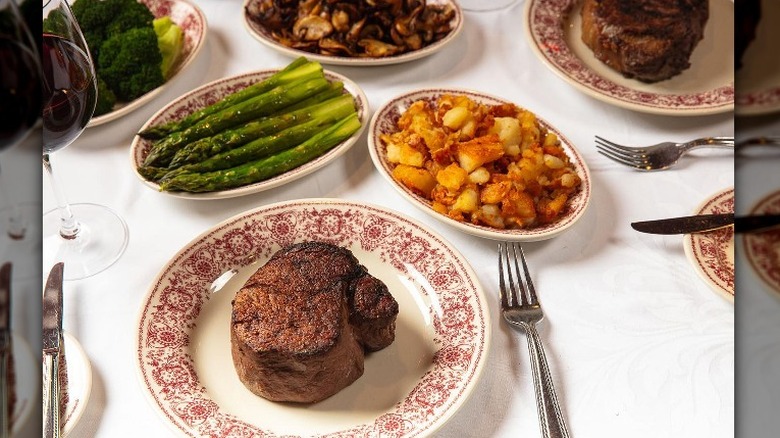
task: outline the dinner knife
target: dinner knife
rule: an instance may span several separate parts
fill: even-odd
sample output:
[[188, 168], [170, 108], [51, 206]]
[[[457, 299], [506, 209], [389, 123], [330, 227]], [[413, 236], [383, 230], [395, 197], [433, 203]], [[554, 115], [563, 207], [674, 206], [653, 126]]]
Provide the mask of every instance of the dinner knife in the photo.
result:
[[10, 365], [11, 353], [11, 335], [10, 331], [11, 323], [11, 272], [12, 268], [10, 263], [5, 263], [0, 269], [0, 438], [9, 438], [11, 429], [10, 422], [10, 405], [11, 389], [8, 380], [8, 373]]
[[43, 425], [44, 437], [60, 438], [60, 401], [59, 368], [62, 339], [62, 321], [63, 305], [62, 292], [64, 264], [60, 262], [54, 265], [48, 277], [43, 296], [43, 328], [42, 333], [44, 364], [43, 369]]
[[709, 231], [734, 224], [735, 216], [732, 212], [725, 214], [709, 214], [689, 216], [655, 220], [636, 222], [631, 223], [631, 227], [636, 230], [645, 233], [669, 235]]
[[732, 212], [722, 214], [707, 214], [638, 222], [631, 223], [632, 228], [640, 232], [669, 235], [674, 234], [684, 234], [710, 231], [734, 224], [736, 233], [749, 233], [760, 232], [780, 227], [780, 214], [760, 214], [744, 216], [735, 216]]

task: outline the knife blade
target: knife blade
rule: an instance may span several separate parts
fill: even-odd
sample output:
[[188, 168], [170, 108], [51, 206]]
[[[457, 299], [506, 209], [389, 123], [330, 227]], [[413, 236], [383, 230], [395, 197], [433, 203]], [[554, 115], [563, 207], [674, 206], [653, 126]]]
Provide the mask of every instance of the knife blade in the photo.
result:
[[736, 216], [732, 213], [725, 214], [709, 214], [689, 216], [655, 220], [635, 222], [631, 223], [631, 227], [637, 231], [653, 234], [661, 234], [665, 235], [680, 234], [709, 231], [734, 224]]
[[10, 437], [10, 405], [11, 389], [7, 378], [10, 364], [11, 344], [11, 277], [12, 267], [11, 263], [5, 263], [0, 269], [0, 437], [5, 438]]
[[59, 371], [60, 355], [62, 339], [62, 324], [63, 302], [62, 292], [64, 264], [60, 262], [54, 265], [48, 277], [43, 296], [43, 328], [42, 335], [44, 359], [43, 376], [44, 387], [43, 402], [43, 426], [44, 436], [58, 438], [60, 434], [60, 400]]
[[763, 215], [755, 214], [757, 215], [741, 216], [735, 217], [735, 232], [740, 233], [754, 233], [768, 231], [776, 228], [780, 228], [780, 214], [761, 214]]

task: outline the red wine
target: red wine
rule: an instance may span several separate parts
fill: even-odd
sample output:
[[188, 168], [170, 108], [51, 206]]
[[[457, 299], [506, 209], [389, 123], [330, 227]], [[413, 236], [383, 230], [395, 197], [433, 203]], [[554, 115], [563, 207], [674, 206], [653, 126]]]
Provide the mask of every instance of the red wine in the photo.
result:
[[92, 117], [96, 103], [97, 91], [93, 68], [87, 54], [72, 42], [56, 36], [43, 34], [42, 65], [44, 78], [43, 95], [43, 145], [44, 153], [51, 153], [66, 146], [80, 134]]
[[29, 48], [12, 39], [0, 35], [0, 150], [13, 145], [20, 141], [35, 124], [41, 113], [41, 76], [36, 54]]

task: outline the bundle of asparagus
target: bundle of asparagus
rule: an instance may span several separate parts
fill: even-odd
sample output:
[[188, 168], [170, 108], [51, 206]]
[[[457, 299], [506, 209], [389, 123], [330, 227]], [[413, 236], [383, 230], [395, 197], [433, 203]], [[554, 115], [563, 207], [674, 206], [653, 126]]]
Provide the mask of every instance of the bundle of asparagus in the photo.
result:
[[137, 134], [153, 142], [143, 165], [137, 170], [143, 177], [158, 184], [161, 190], [174, 191], [205, 192], [229, 189], [265, 180], [300, 166], [323, 154], [349, 137], [360, 129], [361, 125], [353, 97], [343, 91], [343, 83], [327, 81], [320, 63], [301, 57], [270, 77], [224, 97], [219, 101], [181, 119], [149, 127]]

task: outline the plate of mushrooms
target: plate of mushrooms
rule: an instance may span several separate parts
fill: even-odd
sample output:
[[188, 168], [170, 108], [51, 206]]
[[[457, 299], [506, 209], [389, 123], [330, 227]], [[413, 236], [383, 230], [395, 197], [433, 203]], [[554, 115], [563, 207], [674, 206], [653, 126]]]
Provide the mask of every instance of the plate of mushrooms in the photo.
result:
[[463, 14], [459, 5], [453, 0], [369, 0], [362, 2], [335, 2], [327, 0], [303, 0], [284, 2], [269, 0], [244, 0], [244, 21], [248, 32], [260, 42], [282, 53], [292, 56], [304, 56], [324, 64], [358, 66], [366, 66], [396, 64], [422, 58], [436, 52], [455, 39], [463, 27]]

